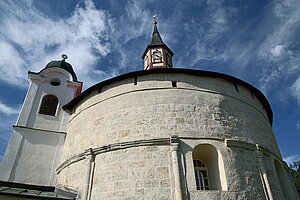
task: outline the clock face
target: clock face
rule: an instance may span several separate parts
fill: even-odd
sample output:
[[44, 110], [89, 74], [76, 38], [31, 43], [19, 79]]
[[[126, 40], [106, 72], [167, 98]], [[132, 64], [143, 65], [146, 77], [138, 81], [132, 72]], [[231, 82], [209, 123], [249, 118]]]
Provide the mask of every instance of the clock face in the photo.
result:
[[162, 55], [160, 51], [156, 50], [157, 51], [154, 51], [152, 55], [153, 55], [153, 59], [156, 60], [157, 60], [161, 59]]

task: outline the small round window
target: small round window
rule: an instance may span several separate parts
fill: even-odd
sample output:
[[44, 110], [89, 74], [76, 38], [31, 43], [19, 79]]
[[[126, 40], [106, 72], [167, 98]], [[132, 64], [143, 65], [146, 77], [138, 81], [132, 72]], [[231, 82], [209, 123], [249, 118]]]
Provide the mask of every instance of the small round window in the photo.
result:
[[60, 79], [56, 78], [55, 78], [51, 80], [50, 83], [51, 85], [55, 86], [59, 86], [61, 83]]

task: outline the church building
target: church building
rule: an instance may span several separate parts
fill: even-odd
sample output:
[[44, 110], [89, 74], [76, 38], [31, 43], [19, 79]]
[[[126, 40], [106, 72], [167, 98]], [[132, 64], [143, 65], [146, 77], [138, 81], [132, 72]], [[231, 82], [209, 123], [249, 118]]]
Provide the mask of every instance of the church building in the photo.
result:
[[163, 41], [158, 31], [157, 22], [153, 21], [154, 28], [151, 41], [143, 54], [144, 70], [130, 72], [98, 83], [82, 92], [82, 82], [78, 81], [72, 66], [66, 60], [68, 56], [64, 55], [62, 61], [51, 61], [39, 72], [28, 72], [29, 87], [22, 107], [0, 167], [0, 199], [6, 199], [109, 200], [139, 200], [143, 199], [172, 200], [196, 200], [200, 199], [237, 200], [297, 200], [298, 196], [290, 175], [288, 167], [282, 158], [272, 130], [273, 115], [269, 102], [260, 90], [235, 77], [216, 72], [179, 68], [173, 68], [172, 59], [174, 53]]

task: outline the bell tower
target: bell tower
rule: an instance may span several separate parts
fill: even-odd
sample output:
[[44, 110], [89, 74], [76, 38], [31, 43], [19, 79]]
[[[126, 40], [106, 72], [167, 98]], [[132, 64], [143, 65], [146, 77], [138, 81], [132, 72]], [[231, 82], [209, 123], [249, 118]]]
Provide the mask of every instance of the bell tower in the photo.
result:
[[0, 166], [0, 180], [5, 181], [29, 184], [52, 186], [55, 184], [56, 176], [55, 170], [59, 163], [62, 150], [66, 135], [67, 124], [69, 119], [69, 114], [62, 109], [62, 106], [81, 93], [82, 82], [77, 81], [77, 77], [73, 69], [72, 65], [66, 62], [67, 57], [64, 53], [62, 60], [49, 62], [40, 72], [28, 72], [29, 86], [26, 96], [17, 121], [13, 128], [13, 132], [9, 143]]
[[155, 20], [156, 14], [154, 17], [153, 15], [154, 21], [153, 20], [154, 30], [152, 34], [152, 38], [151, 42], [147, 47], [142, 57], [144, 61], [144, 70], [146, 70], [158, 68], [172, 68], [172, 57], [174, 54], [163, 41], [158, 31], [157, 25], [157, 21]]

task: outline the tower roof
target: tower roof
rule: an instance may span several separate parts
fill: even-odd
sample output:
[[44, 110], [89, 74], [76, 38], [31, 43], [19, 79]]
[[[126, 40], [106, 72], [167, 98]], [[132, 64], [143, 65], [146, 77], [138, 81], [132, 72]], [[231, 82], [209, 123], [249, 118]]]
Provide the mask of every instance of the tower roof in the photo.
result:
[[164, 43], [158, 31], [157, 24], [157, 22], [154, 22], [154, 30], [152, 34], [152, 40], [150, 45], [163, 45]]
[[52, 61], [47, 64], [45, 68], [40, 71], [43, 71], [44, 69], [53, 68], [51, 67], [56, 67], [61, 68], [67, 71], [72, 75], [73, 79], [73, 81], [77, 81], [77, 77], [73, 69], [72, 65], [65, 61], [65, 60], [67, 57], [65, 54], [61, 57], [63, 57], [63, 60], [59, 61]]
[[154, 26], [154, 30], [153, 30], [151, 42], [147, 47], [144, 53], [143, 54], [142, 58], [144, 58], [146, 54], [148, 49], [152, 47], [165, 47], [170, 53], [172, 57], [174, 54], [163, 41], [158, 31], [157, 24], [157, 22], [155, 21], [153, 22]]

